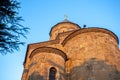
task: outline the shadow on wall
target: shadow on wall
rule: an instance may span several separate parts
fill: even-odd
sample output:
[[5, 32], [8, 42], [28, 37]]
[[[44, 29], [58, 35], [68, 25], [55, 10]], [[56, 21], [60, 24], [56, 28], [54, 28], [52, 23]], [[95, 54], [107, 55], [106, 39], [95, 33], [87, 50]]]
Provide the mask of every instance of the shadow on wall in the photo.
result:
[[42, 75], [41, 77], [39, 74], [39, 73], [40, 72], [34, 72], [30, 75], [28, 80], [44, 80]]
[[116, 66], [113, 66], [108, 64], [104, 61], [99, 61], [94, 58], [91, 59], [80, 66], [77, 66], [71, 69], [70, 74], [68, 74], [69, 80], [120, 80], [120, 72], [118, 72], [118, 69], [117, 71]]
[[[62, 66], [54, 62], [52, 60], [47, 60], [47, 62], [54, 66], [53, 67], [55, 67], [55, 68], [57, 67], [57, 68], [59, 68], [59, 72], [58, 73], [60, 74], [59, 77], [57, 80], [66, 80], [66, 73], [65, 73], [65, 68]], [[51, 80], [50, 78], [49, 80]], [[56, 80], [56, 79], [55, 80]]]
[[[57, 64], [51, 60], [47, 60], [48, 63], [52, 65], [53, 68], [58, 68], [63, 71], [62, 72], [60, 71], [58, 72], [56, 71], [56, 73], [59, 73], [60, 75], [59, 77], [58, 80], [65, 80], [65, 78], [66, 76], [65, 76], [65, 68], [63, 68], [61, 65]], [[32, 73], [31, 75], [30, 75], [28, 80], [46, 80], [46, 78], [44, 78], [44, 76], [41, 76], [39, 73], [39, 72], [37, 72], [36, 71]], [[56, 80], [56, 79], [51, 78], [49, 80]], [[50, 77], [50, 74], [49, 75], [48, 77]], [[52, 76], [53, 76], [53, 73], [52, 73]], [[32, 65], [33, 66], [34, 64]], [[49, 71], [50, 71], [50, 70]], [[50, 73], [50, 72], [49, 72]]]
[[[116, 68], [116, 66], [110, 65], [108, 64], [104, 61], [99, 61], [94, 58], [93, 58], [88, 61], [83, 63], [82, 65], [78, 66], [72, 68], [69, 74], [65, 74], [60, 72], [61, 76], [60, 74], [59, 80], [120, 80], [120, 73]], [[38, 72], [34, 72], [31, 76], [30, 74], [29, 80], [44, 80], [43, 77], [44, 76], [39, 75], [39, 74]], [[62, 67], [57, 64], [53, 62], [49, 61], [52, 65], [53, 63], [55, 67], [56, 66], [59, 68], [64, 70]]]

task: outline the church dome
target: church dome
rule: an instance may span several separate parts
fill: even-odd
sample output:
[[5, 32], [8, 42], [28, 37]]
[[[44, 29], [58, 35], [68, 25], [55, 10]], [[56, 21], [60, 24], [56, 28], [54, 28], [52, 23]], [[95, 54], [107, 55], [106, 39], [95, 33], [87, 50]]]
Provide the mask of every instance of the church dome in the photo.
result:
[[61, 33], [69, 31], [76, 30], [81, 28], [78, 24], [68, 21], [70, 20], [65, 19], [65, 20], [59, 23], [58, 23], [51, 28], [50, 33], [50, 39], [53, 40], [56, 38], [59, 33]]

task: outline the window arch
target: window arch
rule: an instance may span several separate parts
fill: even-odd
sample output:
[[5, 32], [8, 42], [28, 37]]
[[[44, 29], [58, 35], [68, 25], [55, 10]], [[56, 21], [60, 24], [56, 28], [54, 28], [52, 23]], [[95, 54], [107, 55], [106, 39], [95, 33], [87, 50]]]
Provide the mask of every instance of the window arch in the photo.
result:
[[57, 71], [54, 67], [51, 67], [49, 71], [49, 80], [55, 80]]

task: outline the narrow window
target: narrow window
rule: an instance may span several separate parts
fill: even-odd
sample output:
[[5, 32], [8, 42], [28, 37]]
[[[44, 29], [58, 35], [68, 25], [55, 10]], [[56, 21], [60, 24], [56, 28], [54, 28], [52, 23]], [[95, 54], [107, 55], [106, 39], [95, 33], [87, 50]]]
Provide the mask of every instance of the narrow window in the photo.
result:
[[50, 67], [49, 76], [49, 80], [55, 80], [56, 72], [57, 72], [55, 68], [53, 66], [51, 69]]

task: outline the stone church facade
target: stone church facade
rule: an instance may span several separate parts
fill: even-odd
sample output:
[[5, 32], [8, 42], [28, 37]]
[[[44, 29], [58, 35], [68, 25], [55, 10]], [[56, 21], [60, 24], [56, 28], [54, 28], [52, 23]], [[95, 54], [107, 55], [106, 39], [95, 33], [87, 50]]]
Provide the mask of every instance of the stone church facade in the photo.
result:
[[24, 69], [22, 77], [22, 80], [120, 80], [120, 51], [118, 46], [119, 42], [118, 38], [112, 31], [102, 28], [94, 28], [96, 27], [86, 28], [87, 27], [81, 28], [78, 24], [68, 21], [69, 20], [64, 20], [64, 21], [57, 24], [52, 27], [50, 31], [50, 40], [45, 42], [36, 43], [30, 44], [28, 45], [25, 59], [24, 64]]

